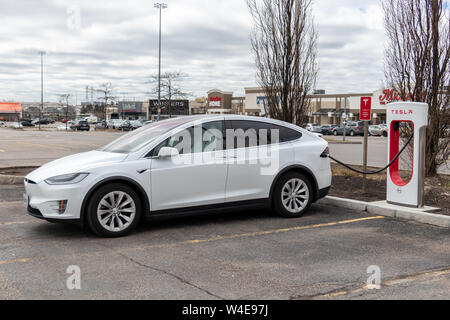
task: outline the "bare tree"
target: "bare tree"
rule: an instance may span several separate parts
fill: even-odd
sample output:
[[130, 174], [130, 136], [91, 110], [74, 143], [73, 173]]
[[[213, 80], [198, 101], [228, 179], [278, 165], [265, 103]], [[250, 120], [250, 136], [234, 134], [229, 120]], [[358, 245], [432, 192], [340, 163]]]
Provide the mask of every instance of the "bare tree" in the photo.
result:
[[[171, 103], [172, 99], [188, 98], [191, 94], [183, 91], [181, 85], [182, 82], [188, 75], [180, 71], [175, 71], [173, 72], [167, 72], [161, 75], [161, 97], [168, 101], [168, 109], [169, 117], [173, 116], [172, 115]], [[151, 77], [150, 83], [158, 83], [158, 74]], [[152, 91], [152, 94], [158, 94], [158, 86]]]
[[63, 94], [59, 95], [59, 100], [61, 105], [64, 101], [66, 106], [65, 109], [65, 114], [66, 132], [68, 129], [68, 123], [69, 105], [69, 100], [71, 96], [70, 94]]
[[103, 112], [105, 122], [107, 119], [107, 114], [108, 102], [111, 102], [117, 99], [117, 97], [113, 96], [113, 88], [112, 83], [108, 82], [100, 85], [99, 88], [94, 91], [101, 93], [102, 94], [98, 99], [102, 100], [104, 102], [102, 110]]
[[316, 62], [318, 33], [315, 28], [312, 13], [312, 0], [246, 0], [254, 21], [254, 26], [251, 38], [252, 47], [257, 67], [257, 81], [265, 92], [267, 108], [270, 117], [301, 125], [305, 124], [308, 120], [308, 113], [310, 106], [308, 95], [314, 88], [318, 72], [318, 66]]
[[449, 107], [450, 97], [449, 87], [450, 75], [449, 69], [450, 49], [450, 21], [448, 8], [444, 9], [442, 0], [383, 0], [383, 7], [385, 18], [385, 27], [389, 42], [385, 54], [385, 76], [386, 84], [397, 90], [402, 100], [409, 100], [419, 102], [426, 102], [429, 106], [429, 124], [427, 133], [426, 164], [426, 172], [428, 176], [436, 174], [437, 168], [448, 160], [449, 154], [448, 149], [450, 138], [448, 133], [450, 113]]

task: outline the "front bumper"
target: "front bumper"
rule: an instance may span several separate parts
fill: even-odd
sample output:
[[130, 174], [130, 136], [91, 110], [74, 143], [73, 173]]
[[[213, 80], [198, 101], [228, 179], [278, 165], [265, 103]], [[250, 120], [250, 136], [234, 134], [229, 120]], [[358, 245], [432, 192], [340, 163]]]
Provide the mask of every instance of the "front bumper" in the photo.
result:
[[[25, 180], [25, 191], [24, 200], [28, 213], [34, 217], [47, 220], [68, 220], [66, 221], [80, 220], [82, 203], [85, 195], [84, 191], [85, 185], [81, 183], [73, 185], [49, 185], [45, 182], [35, 183], [33, 181]], [[64, 212], [60, 214], [57, 203], [62, 200], [67, 201]]]

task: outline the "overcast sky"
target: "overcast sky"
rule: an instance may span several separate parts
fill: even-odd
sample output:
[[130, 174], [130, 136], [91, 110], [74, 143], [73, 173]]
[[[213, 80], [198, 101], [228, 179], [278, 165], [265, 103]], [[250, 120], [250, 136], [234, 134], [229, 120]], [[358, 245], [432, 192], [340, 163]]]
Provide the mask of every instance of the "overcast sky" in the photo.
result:
[[[57, 94], [68, 93], [76, 95], [78, 102], [85, 100], [85, 87], [111, 82], [118, 97], [142, 99], [147, 98], [152, 86], [146, 82], [150, 75], [157, 74], [158, 58], [158, 11], [149, 0], [83, 0], [79, 1], [59, 0], [0, 0], [0, 100], [40, 101], [40, 58], [38, 51], [45, 50], [45, 101], [57, 101]], [[208, 89], [217, 88], [243, 96], [245, 87], [256, 86], [254, 59], [251, 53], [249, 39], [252, 22], [244, 0], [165, 0], [169, 7], [163, 11], [163, 72], [179, 70], [189, 74], [183, 85], [185, 89], [196, 97], [205, 96]], [[385, 41], [380, 0], [315, 0], [314, 14], [319, 33], [319, 54], [320, 74], [317, 89], [325, 89], [329, 93], [372, 92], [382, 86], [383, 77], [382, 64]]]

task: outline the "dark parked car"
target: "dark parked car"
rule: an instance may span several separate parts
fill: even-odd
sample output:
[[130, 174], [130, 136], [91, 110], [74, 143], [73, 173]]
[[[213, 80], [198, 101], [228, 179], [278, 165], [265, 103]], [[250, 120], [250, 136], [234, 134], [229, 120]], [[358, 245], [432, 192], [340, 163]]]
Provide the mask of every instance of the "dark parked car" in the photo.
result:
[[50, 119], [37, 119], [32, 122], [35, 125], [46, 125], [54, 123], [54, 121]]
[[86, 121], [79, 121], [70, 127], [72, 130], [77, 131], [90, 131], [90, 126], [88, 122]]
[[36, 126], [30, 121], [32, 120], [25, 120], [21, 121], [22, 126], [25, 127], [32, 127]]
[[326, 124], [321, 126], [321, 133], [324, 135], [332, 135], [333, 133], [333, 129], [338, 125], [334, 125]]

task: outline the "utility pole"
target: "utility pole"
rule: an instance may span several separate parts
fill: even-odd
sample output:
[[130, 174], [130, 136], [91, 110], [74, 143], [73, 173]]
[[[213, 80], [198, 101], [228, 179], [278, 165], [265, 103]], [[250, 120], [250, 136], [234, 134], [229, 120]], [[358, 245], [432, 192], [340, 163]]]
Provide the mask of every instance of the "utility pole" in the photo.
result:
[[343, 123], [344, 128], [343, 129], [343, 140], [345, 143], [346, 139], [346, 131], [348, 115], [347, 114], [347, 97], [344, 97], [344, 111], [345, 117]]
[[41, 130], [41, 118], [44, 105], [43, 88], [43, 56], [45, 53], [44, 51], [40, 51], [39, 53], [41, 56], [41, 104], [39, 112], [39, 130]]
[[167, 4], [163, 3], [156, 3], [155, 2], [154, 7], [159, 9], [159, 61], [158, 82], [158, 112], [157, 121], [161, 120], [160, 119], [161, 107], [161, 41], [162, 13], [162, 9], [166, 9], [167, 8]]

